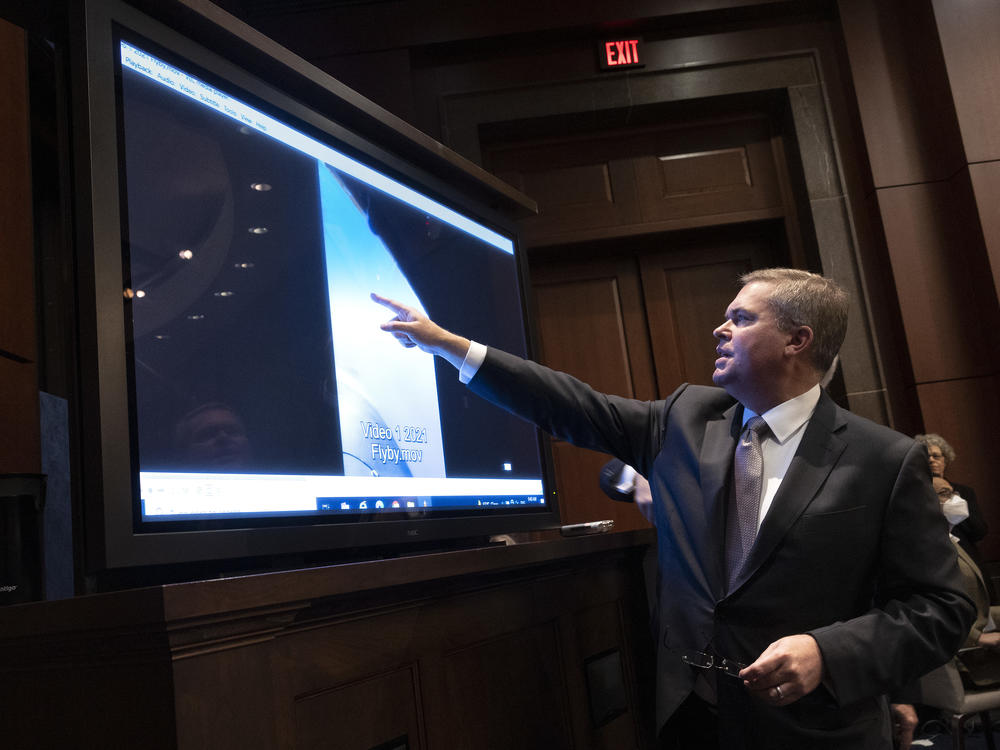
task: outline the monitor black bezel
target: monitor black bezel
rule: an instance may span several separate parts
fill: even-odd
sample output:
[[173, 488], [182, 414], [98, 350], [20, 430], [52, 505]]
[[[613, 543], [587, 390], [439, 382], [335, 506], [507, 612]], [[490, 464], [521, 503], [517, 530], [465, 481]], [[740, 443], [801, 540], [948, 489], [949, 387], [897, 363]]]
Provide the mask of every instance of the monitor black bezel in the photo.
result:
[[[530, 355], [534, 348], [526, 301], [527, 263], [519, 250], [513, 222], [501, 212], [416, 165], [406, 154], [390, 151], [324, 115], [308, 102], [282, 94], [271, 80], [261, 78], [262, 57], [255, 58], [253, 74], [243, 67], [238, 55], [204, 47], [197, 34], [173, 28], [118, 0], [92, 0], [83, 7], [84, 32], [77, 47], [74, 88], [74, 127], [77, 155], [77, 226], [82, 423], [88, 426], [81, 438], [81, 464], [85, 526], [85, 560], [88, 571], [282, 555], [352, 548], [382, 549], [417, 543], [426, 548], [428, 543], [558, 526], [559, 518], [547, 440], [536, 431], [546, 502], [544, 509], [491, 510], [475, 515], [459, 512], [451, 516], [416, 519], [373, 517], [350, 523], [297, 523], [294, 519], [220, 528], [192, 527], [137, 533], [135, 521], [138, 476], [127, 350], [126, 308], [123, 304], [122, 232], [115, 63], [119, 38], [147, 41], [206, 72], [236, 93], [247, 92], [257, 101], [331, 140], [340, 149], [514, 239], [524, 333]], [[301, 73], [301, 59], [293, 72], [285, 62], [270, 57], [276, 81]]]

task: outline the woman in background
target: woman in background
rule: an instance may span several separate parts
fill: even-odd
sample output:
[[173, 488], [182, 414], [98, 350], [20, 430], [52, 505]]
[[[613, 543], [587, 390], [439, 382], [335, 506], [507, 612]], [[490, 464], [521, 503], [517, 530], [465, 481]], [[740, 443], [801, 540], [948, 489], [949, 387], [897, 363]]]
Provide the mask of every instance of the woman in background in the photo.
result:
[[[976, 543], [986, 535], [988, 528], [978, 506], [976, 494], [971, 487], [949, 480], [951, 486], [956, 494], [967, 502], [969, 514], [968, 518], [954, 527], [951, 533], [958, 537], [960, 545], [980, 567], [982, 563]], [[945, 439], [936, 433], [915, 435], [917, 441], [926, 447], [932, 477], [946, 478], [946, 467], [955, 460], [955, 452]]]

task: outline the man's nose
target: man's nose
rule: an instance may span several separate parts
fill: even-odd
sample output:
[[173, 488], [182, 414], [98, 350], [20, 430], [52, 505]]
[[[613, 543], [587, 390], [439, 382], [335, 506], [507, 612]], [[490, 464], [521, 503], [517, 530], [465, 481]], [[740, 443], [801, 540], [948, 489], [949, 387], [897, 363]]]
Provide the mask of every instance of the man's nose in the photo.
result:
[[717, 327], [713, 332], [713, 336], [719, 339], [725, 338], [729, 336], [729, 332], [728, 327], [729, 325], [729, 321], [725, 321], [725, 322]]

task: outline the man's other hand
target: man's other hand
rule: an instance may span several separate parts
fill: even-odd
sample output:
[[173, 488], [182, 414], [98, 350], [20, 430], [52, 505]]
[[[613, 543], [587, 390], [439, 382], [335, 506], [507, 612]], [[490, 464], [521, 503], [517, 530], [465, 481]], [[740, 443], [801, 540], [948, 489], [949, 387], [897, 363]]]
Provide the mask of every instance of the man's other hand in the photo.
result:
[[740, 672], [746, 688], [753, 696], [772, 705], [784, 706], [794, 702], [815, 689], [821, 682], [823, 671], [822, 655], [816, 642], [810, 635], [801, 634], [782, 638], [770, 644], [754, 662]]
[[910, 750], [915, 730], [918, 723], [918, 717], [914, 706], [910, 704], [894, 704], [889, 705], [893, 726], [893, 741], [895, 750]]

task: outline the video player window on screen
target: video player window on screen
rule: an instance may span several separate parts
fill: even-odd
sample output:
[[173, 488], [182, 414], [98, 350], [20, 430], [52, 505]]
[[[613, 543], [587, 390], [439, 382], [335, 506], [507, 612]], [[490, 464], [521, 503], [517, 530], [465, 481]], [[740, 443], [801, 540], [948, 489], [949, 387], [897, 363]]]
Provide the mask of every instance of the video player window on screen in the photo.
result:
[[424, 309], [433, 319], [488, 344], [523, 354], [526, 348], [513, 240], [343, 151], [236, 95], [210, 86], [188, 66], [168, 63], [133, 44], [122, 41], [120, 105], [125, 182], [124, 251], [143, 521], [315, 514], [331, 518], [394, 512], [416, 514], [545, 505], [535, 428], [469, 395], [451, 366], [401, 346], [378, 330], [387, 313], [368, 298], [372, 290]]

